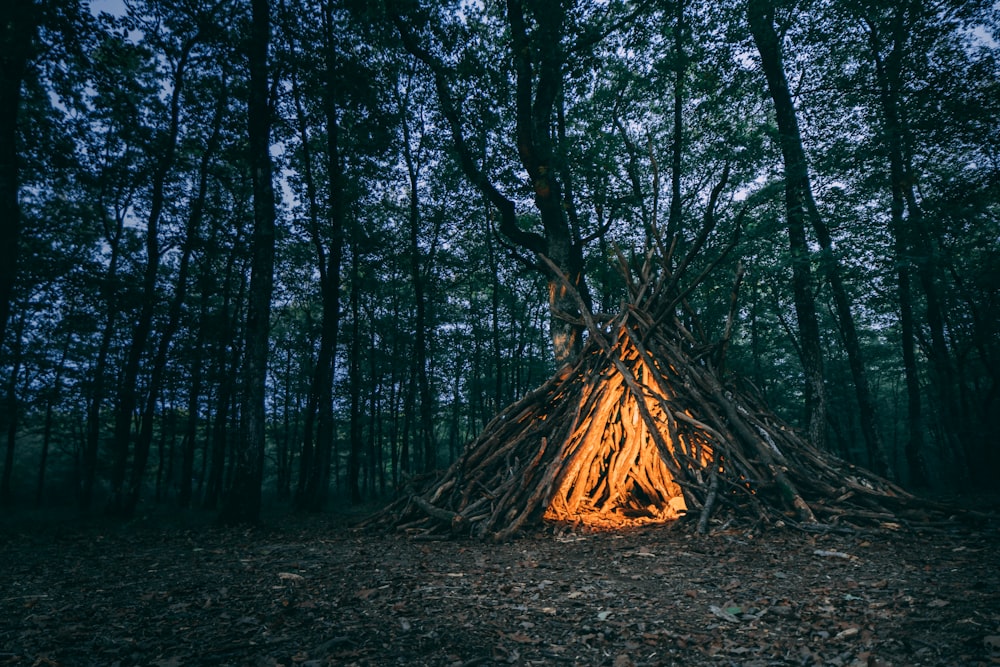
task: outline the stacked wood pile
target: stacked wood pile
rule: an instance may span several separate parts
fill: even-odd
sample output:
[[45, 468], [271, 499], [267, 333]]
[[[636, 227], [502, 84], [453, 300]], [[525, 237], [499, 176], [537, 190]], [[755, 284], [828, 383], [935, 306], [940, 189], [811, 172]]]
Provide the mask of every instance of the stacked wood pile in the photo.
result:
[[600, 324], [578, 303], [589, 334], [582, 354], [541, 386], [498, 414], [443, 475], [425, 490], [400, 499], [378, 517], [419, 539], [455, 534], [503, 541], [526, 527], [550, 521], [599, 529], [665, 522], [683, 517], [686, 523], [705, 533], [713, 517], [742, 517], [767, 524], [784, 523], [816, 528], [878, 523], [896, 526], [923, 508], [905, 489], [815, 448], [799, 432], [775, 416], [754, 392], [724, 380], [715, 365], [725, 341], [709, 346], [699, 344], [672, 314], [677, 300], [663, 304], [662, 283], [643, 281], [631, 285], [632, 298], [615, 317]]

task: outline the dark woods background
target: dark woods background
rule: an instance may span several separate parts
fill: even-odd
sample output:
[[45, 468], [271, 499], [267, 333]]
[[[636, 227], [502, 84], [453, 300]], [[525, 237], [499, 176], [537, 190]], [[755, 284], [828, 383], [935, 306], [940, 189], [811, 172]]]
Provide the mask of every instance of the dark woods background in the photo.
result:
[[[296, 0], [128, 2], [116, 16], [67, 0], [0, 2], [0, 278], [2, 502], [8, 506], [66, 506], [127, 516], [144, 504], [219, 509], [228, 520], [256, 519], [263, 502], [311, 510], [393, 496], [413, 476], [448, 464], [497, 411], [535, 386], [578, 349], [580, 330], [550, 316], [550, 307], [570, 312], [537, 264], [542, 251], [575, 280], [595, 311], [614, 313], [626, 292], [620, 261], [639, 266], [646, 246], [695, 275], [714, 265], [677, 311], [706, 357], [757, 389], [775, 410], [838, 455], [915, 485], [940, 489], [995, 484], [1000, 458], [1000, 23], [991, 1], [778, 0], [353, 2]], [[742, 270], [737, 316], [724, 358], [720, 354], [735, 276]]]

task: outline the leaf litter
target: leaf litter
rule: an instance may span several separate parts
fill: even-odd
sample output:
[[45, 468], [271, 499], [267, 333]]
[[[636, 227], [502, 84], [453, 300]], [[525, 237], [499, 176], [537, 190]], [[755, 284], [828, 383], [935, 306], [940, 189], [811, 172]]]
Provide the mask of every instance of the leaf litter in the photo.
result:
[[395, 534], [353, 532], [337, 521], [314, 519], [255, 529], [132, 527], [10, 532], [0, 543], [4, 577], [0, 593], [0, 665], [306, 666], [339, 665], [827, 665], [831, 666], [1000, 665], [1000, 537], [995, 530], [924, 533], [811, 535], [784, 529], [755, 534], [733, 530], [698, 537], [665, 528], [573, 536], [536, 533], [503, 545], [471, 541], [413, 542]]

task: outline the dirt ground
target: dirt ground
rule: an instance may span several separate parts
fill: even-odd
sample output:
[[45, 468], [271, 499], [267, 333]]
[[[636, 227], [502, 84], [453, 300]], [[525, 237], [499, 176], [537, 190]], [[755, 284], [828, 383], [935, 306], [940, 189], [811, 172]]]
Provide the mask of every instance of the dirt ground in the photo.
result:
[[278, 519], [257, 528], [240, 530], [145, 521], [121, 524], [67, 522], [42, 525], [29, 521], [0, 523], [0, 665], [145, 665], [168, 667], [187, 665], [614, 665], [1000, 665], [1000, 537], [996, 522], [979, 528], [813, 535], [785, 528], [760, 534], [724, 529], [703, 537], [661, 527], [619, 534], [538, 533], [503, 545], [470, 541], [412, 542], [401, 535], [350, 531], [342, 519]]

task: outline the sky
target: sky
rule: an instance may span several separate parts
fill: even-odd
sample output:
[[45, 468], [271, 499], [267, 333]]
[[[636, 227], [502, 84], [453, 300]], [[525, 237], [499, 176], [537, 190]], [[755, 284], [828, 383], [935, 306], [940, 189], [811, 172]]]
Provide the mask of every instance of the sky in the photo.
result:
[[113, 15], [118, 16], [124, 15], [126, 10], [124, 0], [90, 0], [89, 4], [92, 13], [96, 15], [102, 12], [106, 12]]

